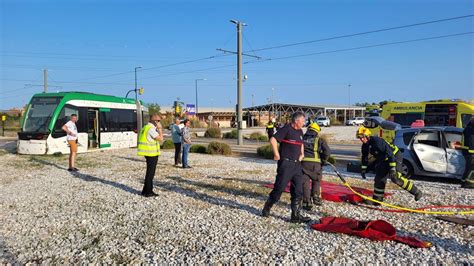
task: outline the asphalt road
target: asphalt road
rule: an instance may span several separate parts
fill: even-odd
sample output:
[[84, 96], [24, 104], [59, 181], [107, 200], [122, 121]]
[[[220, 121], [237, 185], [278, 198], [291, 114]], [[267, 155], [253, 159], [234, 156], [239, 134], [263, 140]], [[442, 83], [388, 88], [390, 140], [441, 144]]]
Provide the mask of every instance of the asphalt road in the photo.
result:
[[[259, 142], [252, 140], [244, 140], [242, 145], [237, 145], [237, 141], [234, 139], [218, 139], [220, 140], [209, 138], [194, 138], [193, 141], [194, 144], [208, 144], [213, 141], [217, 141], [226, 143], [230, 145], [233, 152], [241, 153], [246, 154], [255, 154], [258, 147], [268, 144], [268, 142]], [[347, 144], [329, 143], [332, 155], [335, 157], [336, 161], [343, 162], [360, 161], [360, 153], [361, 145], [353, 144]]]

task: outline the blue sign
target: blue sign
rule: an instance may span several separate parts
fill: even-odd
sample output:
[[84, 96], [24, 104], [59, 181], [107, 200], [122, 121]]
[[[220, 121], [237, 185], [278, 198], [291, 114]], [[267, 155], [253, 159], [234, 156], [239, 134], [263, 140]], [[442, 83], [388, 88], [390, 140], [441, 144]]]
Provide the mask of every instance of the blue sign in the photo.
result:
[[193, 104], [186, 104], [186, 113], [189, 115], [195, 115], [196, 113], [195, 105]]

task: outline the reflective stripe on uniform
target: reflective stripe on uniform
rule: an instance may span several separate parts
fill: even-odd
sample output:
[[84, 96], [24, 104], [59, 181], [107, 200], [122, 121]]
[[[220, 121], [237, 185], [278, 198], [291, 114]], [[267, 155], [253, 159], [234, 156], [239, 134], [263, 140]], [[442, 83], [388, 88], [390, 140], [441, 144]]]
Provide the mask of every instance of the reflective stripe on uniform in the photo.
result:
[[361, 169], [367, 169], [369, 167], [364, 165], [363, 165], [362, 164]]
[[396, 162], [393, 162], [389, 163], [389, 166], [392, 167], [396, 167]]
[[303, 161], [313, 162], [317, 162], [319, 163], [321, 162], [320, 157], [318, 152], [319, 138], [320, 137], [316, 137], [315, 139], [314, 137], [314, 144], [313, 149], [314, 153], [314, 157], [310, 158], [306, 157], [303, 158]]

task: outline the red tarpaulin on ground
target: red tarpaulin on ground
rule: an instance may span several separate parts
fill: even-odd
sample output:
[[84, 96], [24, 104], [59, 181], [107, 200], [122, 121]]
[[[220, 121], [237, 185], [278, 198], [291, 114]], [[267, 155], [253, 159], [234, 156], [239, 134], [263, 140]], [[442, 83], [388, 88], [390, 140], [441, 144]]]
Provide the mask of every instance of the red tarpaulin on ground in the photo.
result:
[[433, 245], [429, 242], [425, 242], [413, 237], [405, 237], [397, 236], [395, 228], [389, 223], [383, 220], [367, 221], [360, 221], [348, 218], [330, 217], [325, 217], [320, 219], [320, 223], [311, 225], [312, 228], [319, 231], [337, 233], [342, 233], [361, 237], [376, 241], [380, 241], [391, 240], [406, 244], [412, 247], [421, 248], [427, 248]]
[[[356, 195], [346, 187], [344, 185], [323, 181], [321, 182], [322, 199], [335, 202], [349, 202], [356, 203], [364, 201], [360, 196]], [[372, 197], [373, 191], [366, 189], [357, 187], [353, 187], [354, 190], [364, 195]], [[284, 191], [289, 193], [290, 189], [290, 182]], [[267, 184], [263, 186], [270, 188], [273, 188], [274, 184]], [[392, 195], [386, 192], [385, 197]]]

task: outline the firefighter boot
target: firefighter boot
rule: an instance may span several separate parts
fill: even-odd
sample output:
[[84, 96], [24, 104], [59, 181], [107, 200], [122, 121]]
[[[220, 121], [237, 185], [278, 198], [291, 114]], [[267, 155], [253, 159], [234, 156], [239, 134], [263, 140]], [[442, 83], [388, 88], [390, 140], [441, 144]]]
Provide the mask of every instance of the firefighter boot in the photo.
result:
[[266, 202], [262, 211], [262, 217], [269, 217], [271, 208], [272, 208], [273, 204], [273, 203], [269, 198]]
[[[368, 205], [375, 206], [380, 206], [381, 204], [377, 202], [372, 201], [367, 199], [364, 199], [363, 203]], [[379, 202], [383, 202], [383, 197], [381, 197], [373, 196], [373, 199], [379, 201]]]
[[290, 223], [306, 223], [310, 221], [311, 219], [302, 215], [301, 214], [301, 201], [295, 204], [293, 202], [291, 208], [292, 210]]
[[415, 201], [419, 201], [421, 199], [422, 195], [422, 191], [418, 189], [416, 189], [416, 190], [413, 194], [415, 198]]
[[313, 207], [313, 203], [312, 205], [311, 199], [308, 201], [303, 203], [303, 209], [305, 209], [307, 211], [311, 211]]
[[322, 201], [320, 197], [318, 196], [313, 196], [312, 199], [314, 205], [318, 206], [322, 206]]

